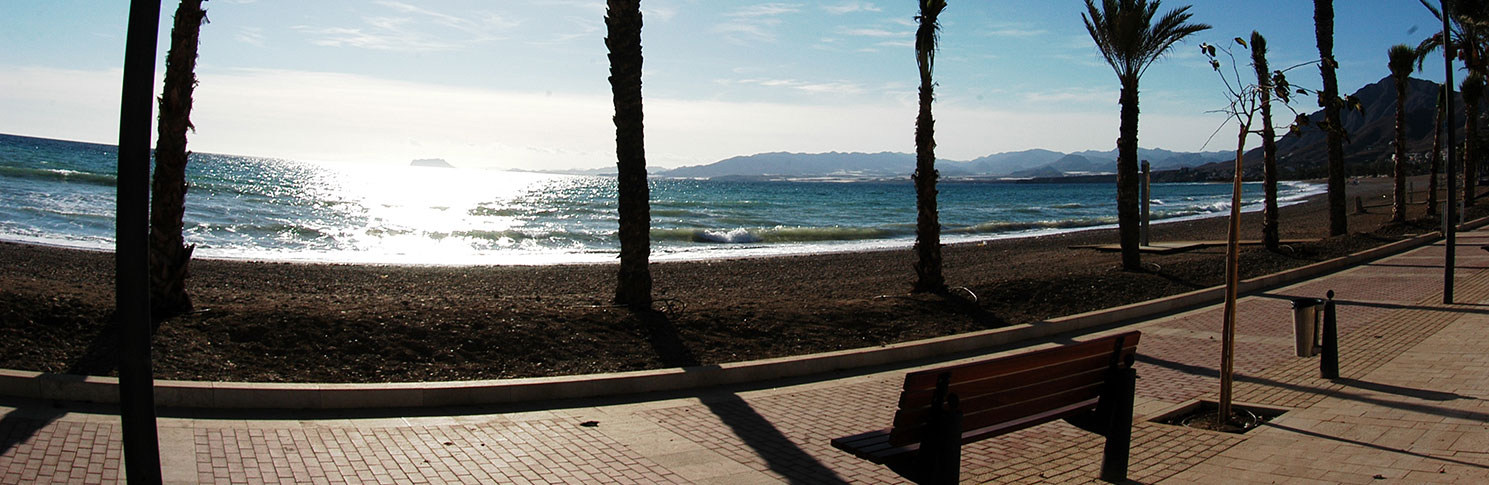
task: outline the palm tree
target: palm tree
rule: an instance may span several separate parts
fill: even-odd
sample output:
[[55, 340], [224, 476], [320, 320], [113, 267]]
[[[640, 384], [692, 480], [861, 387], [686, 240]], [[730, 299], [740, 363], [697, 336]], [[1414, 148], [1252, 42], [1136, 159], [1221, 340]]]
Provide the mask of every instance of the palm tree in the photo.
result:
[[1407, 92], [1407, 83], [1416, 59], [1416, 50], [1408, 45], [1398, 44], [1388, 49], [1388, 66], [1395, 81], [1396, 93], [1396, 124], [1394, 176], [1395, 180], [1391, 222], [1403, 222], [1406, 218], [1406, 175], [1405, 171], [1406, 161], [1406, 137], [1405, 133], [1406, 127], [1405, 99]]
[[616, 303], [638, 309], [650, 308], [652, 301], [652, 280], [649, 271], [649, 199], [644, 144], [641, 80], [643, 59], [641, 41], [642, 17], [638, 0], [608, 0], [605, 21], [607, 28], [606, 42], [611, 69], [610, 81], [615, 109], [614, 122], [616, 126], [617, 168], [620, 262], [615, 298]]
[[1333, 56], [1333, 31], [1334, 17], [1332, 0], [1314, 0], [1316, 41], [1320, 56], [1319, 64], [1323, 86], [1319, 99], [1320, 106], [1324, 108], [1325, 116], [1324, 127], [1327, 133], [1328, 173], [1328, 206], [1331, 237], [1348, 233], [1346, 209], [1345, 178], [1342, 143], [1343, 137], [1336, 72], [1337, 62]]
[[1465, 127], [1465, 138], [1463, 158], [1463, 168], [1464, 186], [1463, 205], [1474, 205], [1476, 193], [1477, 167], [1480, 154], [1478, 127], [1479, 105], [1485, 90], [1485, 83], [1484, 76], [1476, 72], [1470, 72], [1462, 82], [1460, 88], [1464, 101], [1466, 114]]
[[947, 289], [942, 271], [942, 257], [940, 247], [940, 227], [938, 216], [936, 183], [938, 178], [935, 162], [934, 120], [932, 114], [932, 102], [934, 98], [932, 75], [934, 60], [938, 39], [938, 16], [946, 6], [945, 0], [921, 0], [915, 44], [920, 81], [919, 94], [919, 109], [916, 121], [916, 156], [917, 166], [913, 176], [916, 188], [918, 218], [915, 248], [918, 258], [915, 268], [918, 278], [913, 288], [914, 292], [944, 293]]
[[1262, 117], [1262, 138], [1264, 158], [1264, 198], [1263, 241], [1268, 250], [1276, 251], [1280, 250], [1280, 240], [1278, 222], [1277, 188], [1278, 178], [1276, 163], [1276, 152], [1275, 131], [1272, 124], [1271, 109], [1271, 96], [1275, 87], [1266, 57], [1267, 46], [1266, 40], [1259, 32], [1253, 31], [1251, 38], [1252, 59], [1260, 94], [1260, 109]]
[[201, 6], [203, 0], [181, 0], [175, 14], [171, 37], [171, 47], [167, 56], [163, 91], [159, 101], [160, 109], [151, 205], [149, 268], [153, 319], [160, 320], [191, 311], [193, 306], [184, 286], [194, 246], [186, 246], [182, 235], [185, 197], [187, 189], [185, 171], [189, 155], [186, 136], [188, 130], [194, 128], [189, 120], [196, 81], [194, 72], [198, 51], [200, 27], [206, 20], [206, 13]]
[[1186, 6], [1169, 11], [1154, 21], [1161, 2], [1142, 0], [1103, 0], [1100, 9], [1090, 0], [1086, 0], [1087, 12], [1082, 16], [1089, 33], [1107, 62], [1115, 71], [1121, 83], [1121, 118], [1118, 143], [1117, 184], [1119, 235], [1124, 270], [1141, 271], [1139, 248], [1139, 187], [1137, 152], [1138, 148], [1139, 80], [1148, 67], [1176, 43], [1193, 34], [1211, 28], [1205, 24], [1190, 24]]

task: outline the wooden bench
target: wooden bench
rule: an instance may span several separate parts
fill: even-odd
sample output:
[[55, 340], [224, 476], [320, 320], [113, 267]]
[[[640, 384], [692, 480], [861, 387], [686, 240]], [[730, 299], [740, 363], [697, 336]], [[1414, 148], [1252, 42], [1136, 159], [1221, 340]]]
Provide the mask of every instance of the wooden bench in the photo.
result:
[[891, 428], [834, 439], [831, 444], [860, 458], [884, 465], [916, 483], [956, 483], [959, 478], [961, 445], [1060, 419], [1106, 437], [1101, 479], [1114, 482], [1126, 481], [1136, 374], [1132, 368], [1140, 335], [1136, 331], [1078, 343], [971, 363], [907, 373]]

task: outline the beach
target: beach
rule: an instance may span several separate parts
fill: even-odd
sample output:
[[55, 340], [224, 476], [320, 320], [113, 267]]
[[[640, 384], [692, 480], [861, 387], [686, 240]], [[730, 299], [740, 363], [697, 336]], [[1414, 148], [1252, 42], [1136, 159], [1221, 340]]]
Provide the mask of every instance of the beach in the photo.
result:
[[[1149, 272], [1123, 272], [1119, 254], [1070, 246], [1116, 243], [1116, 230], [1105, 229], [945, 246], [944, 271], [953, 296], [912, 295], [914, 252], [905, 249], [652, 264], [657, 312], [639, 314], [610, 305], [616, 266], [612, 264], [529, 266], [439, 266], [369, 265], [193, 260], [187, 286], [200, 312], [161, 322], [154, 338], [154, 373], [160, 379], [286, 382], [386, 382], [534, 377], [712, 364], [880, 345], [1025, 323], [1151, 299], [1224, 283], [1224, 246], [1163, 255], [1144, 254]], [[101, 375], [115, 375], [117, 331], [108, 324], [113, 307], [113, 254], [104, 252], [0, 242], [0, 368]], [[1423, 220], [1388, 227], [1390, 179], [1369, 178], [1349, 187], [1351, 235], [1327, 239], [1326, 199], [1321, 195], [1280, 210], [1282, 239], [1309, 239], [1277, 254], [1252, 245], [1242, 248], [1243, 279], [1340, 256], [1437, 228], [1437, 221]], [[1225, 240], [1227, 219], [1219, 217], [1153, 225], [1153, 241]], [[1260, 239], [1261, 212], [1244, 214], [1241, 239]], [[1420, 193], [1408, 216], [1420, 219], [1426, 210]], [[1356, 195], [1371, 207], [1365, 214], [1353, 214]]]

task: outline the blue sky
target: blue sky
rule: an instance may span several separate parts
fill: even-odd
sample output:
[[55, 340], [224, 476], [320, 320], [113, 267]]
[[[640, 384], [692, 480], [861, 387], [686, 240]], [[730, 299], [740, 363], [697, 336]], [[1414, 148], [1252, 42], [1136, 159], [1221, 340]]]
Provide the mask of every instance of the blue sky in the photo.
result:
[[[437, 156], [457, 165], [520, 168], [594, 168], [615, 163], [602, 1], [552, 0], [349, 1], [209, 0], [200, 53], [192, 150], [313, 160], [400, 163]], [[642, 0], [648, 161], [663, 168], [710, 163], [730, 156], [772, 151], [912, 151], [917, 74], [913, 49], [915, 2], [904, 0], [794, 2]], [[1066, 151], [1113, 149], [1118, 130], [1117, 80], [1083, 29], [1083, 1], [951, 1], [942, 18], [942, 49], [936, 63], [938, 157], [963, 160], [993, 153], [1038, 148]], [[85, 0], [0, 0], [0, 132], [110, 143], [117, 140], [118, 89], [128, 2]], [[1312, 1], [1203, 0], [1192, 2], [1193, 21], [1213, 25], [1151, 68], [1142, 80], [1141, 146], [1198, 151], [1225, 118], [1209, 111], [1225, 106], [1223, 88], [1198, 48], [1200, 42], [1224, 43], [1257, 29], [1268, 37], [1273, 68], [1314, 60]], [[1337, 1], [1336, 44], [1341, 90], [1349, 92], [1387, 76], [1385, 53], [1392, 44], [1415, 44], [1439, 28], [1430, 13], [1414, 0]], [[162, 70], [174, 1], [163, 6], [158, 69]], [[1288, 76], [1294, 84], [1319, 88], [1317, 70], [1309, 66]], [[1442, 80], [1440, 60], [1415, 76]], [[1229, 136], [1211, 141], [1206, 150], [1226, 150]], [[1164, 10], [1187, 4], [1170, 0]]]

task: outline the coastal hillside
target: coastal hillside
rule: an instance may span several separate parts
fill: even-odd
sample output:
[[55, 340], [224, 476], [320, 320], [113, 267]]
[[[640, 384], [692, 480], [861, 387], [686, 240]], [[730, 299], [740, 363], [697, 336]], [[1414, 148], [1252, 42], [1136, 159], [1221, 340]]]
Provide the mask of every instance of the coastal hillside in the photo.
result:
[[[1344, 145], [1345, 163], [1350, 175], [1388, 174], [1391, 167], [1395, 132], [1396, 93], [1393, 79], [1388, 76], [1375, 83], [1363, 87], [1352, 94], [1361, 104], [1363, 111], [1345, 111], [1340, 117], [1349, 135]], [[1438, 83], [1417, 79], [1409, 79], [1406, 100], [1406, 132], [1409, 173], [1420, 174], [1427, 172], [1433, 140], [1433, 129]], [[1280, 136], [1277, 143], [1279, 171], [1284, 179], [1316, 178], [1326, 176], [1327, 136], [1316, 124], [1324, 118], [1320, 108], [1309, 113], [1310, 126], [1303, 128], [1301, 135]], [[1192, 180], [1227, 180], [1234, 169], [1231, 161], [1198, 166], [1183, 175]], [[1261, 179], [1263, 152], [1258, 143], [1248, 149], [1244, 159], [1245, 176], [1249, 179]], [[1455, 94], [1455, 118], [1460, 121], [1455, 128], [1455, 137], [1461, 145], [1464, 135], [1461, 122], [1465, 117], [1462, 97]], [[1283, 135], [1292, 115], [1285, 109], [1274, 108], [1275, 124], [1279, 126], [1279, 135]], [[1311, 108], [1317, 104], [1310, 98], [1293, 100], [1296, 108]]]

